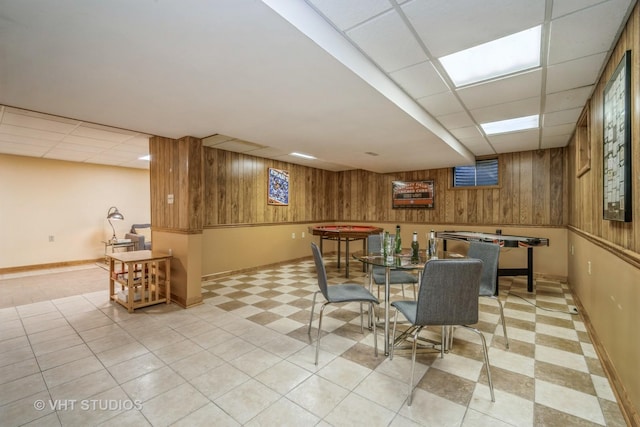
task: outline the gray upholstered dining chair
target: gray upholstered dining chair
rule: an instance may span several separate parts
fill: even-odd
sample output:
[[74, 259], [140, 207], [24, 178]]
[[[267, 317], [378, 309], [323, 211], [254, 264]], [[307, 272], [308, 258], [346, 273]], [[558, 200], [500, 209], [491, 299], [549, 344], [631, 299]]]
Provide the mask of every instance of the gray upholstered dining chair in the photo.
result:
[[[390, 285], [402, 285], [402, 296], [405, 297], [404, 288], [405, 283], [413, 285], [414, 299], [416, 294], [416, 285], [418, 281], [416, 275], [404, 270], [398, 270], [392, 269], [390, 272]], [[372, 266], [369, 275], [369, 291], [373, 292], [373, 284], [377, 285], [378, 290], [377, 294], [380, 299], [380, 287], [384, 287], [386, 279], [385, 276], [385, 267], [377, 266]], [[369, 253], [380, 253], [382, 244], [380, 236], [381, 235], [376, 234], [367, 236], [367, 247]]]
[[[412, 353], [411, 372], [409, 380], [409, 388], [408, 405], [411, 406], [414, 388], [413, 383], [417, 345], [420, 333], [423, 328], [430, 325], [441, 326], [443, 333], [440, 344], [442, 357], [446, 338], [444, 333], [447, 326], [462, 326], [478, 334], [482, 344], [485, 365], [491, 396], [491, 401], [495, 401], [486, 342], [483, 334], [475, 328], [468, 326], [478, 322], [479, 312], [479, 294], [480, 279], [482, 272], [482, 261], [475, 259], [444, 259], [428, 261], [425, 265], [418, 294], [417, 301], [408, 300], [396, 301], [391, 304], [396, 309], [393, 327], [394, 344], [391, 348], [389, 359], [393, 360], [394, 348], [403, 341], [408, 341], [412, 343]], [[411, 326], [395, 339], [399, 312], [405, 317]]]
[[[328, 304], [337, 303], [360, 302], [360, 314], [361, 332], [364, 332], [363, 323], [362, 303], [369, 303], [369, 313], [374, 312], [374, 304], [379, 304], [378, 299], [360, 284], [347, 283], [328, 286], [326, 270], [323, 259], [319, 249], [315, 243], [311, 243], [312, 251], [317, 272], [317, 277], [319, 290], [314, 293], [308, 331], [309, 336], [311, 336], [311, 325], [312, 323], [317, 294], [321, 292], [326, 301], [322, 306], [320, 311], [316, 344], [315, 365], [318, 365], [320, 343], [323, 313], [325, 308]], [[376, 327], [375, 322], [373, 322], [373, 331], [375, 355], [378, 356]]]
[[509, 344], [506, 325], [504, 315], [503, 305], [498, 296], [498, 263], [500, 250], [500, 246], [496, 244], [476, 241], [472, 241], [469, 246], [467, 256], [469, 258], [479, 259], [483, 261], [483, 268], [480, 285], [479, 296], [495, 299], [498, 303], [500, 312], [500, 316], [507, 349], [509, 348]]

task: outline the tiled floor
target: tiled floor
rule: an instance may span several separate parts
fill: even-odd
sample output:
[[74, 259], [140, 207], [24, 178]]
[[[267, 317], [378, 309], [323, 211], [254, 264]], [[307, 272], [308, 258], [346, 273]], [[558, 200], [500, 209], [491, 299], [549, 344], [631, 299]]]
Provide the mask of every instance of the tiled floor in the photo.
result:
[[[149, 307], [128, 315], [126, 310], [107, 301], [107, 272], [97, 266], [38, 276], [0, 278], [0, 425], [99, 425], [324, 426], [489, 426], [556, 426], [625, 425], [580, 316], [566, 313], [573, 300], [565, 284], [538, 280], [535, 294], [527, 294], [524, 279], [500, 278], [511, 349], [506, 351], [496, 302], [482, 299], [480, 328], [487, 338], [496, 400], [491, 403], [478, 339], [465, 331], [456, 329], [454, 350], [442, 359], [436, 354], [420, 355], [416, 377], [419, 381], [411, 408], [405, 404], [410, 363], [406, 356], [374, 357], [372, 333], [360, 334], [358, 304], [325, 309], [319, 367], [314, 366], [314, 348], [306, 332], [312, 293], [317, 289], [315, 270], [311, 260], [262, 271], [203, 282], [204, 304], [184, 311], [174, 304]], [[329, 257], [327, 270], [333, 283], [346, 281]], [[351, 263], [351, 281], [363, 283], [365, 279], [359, 265]]]

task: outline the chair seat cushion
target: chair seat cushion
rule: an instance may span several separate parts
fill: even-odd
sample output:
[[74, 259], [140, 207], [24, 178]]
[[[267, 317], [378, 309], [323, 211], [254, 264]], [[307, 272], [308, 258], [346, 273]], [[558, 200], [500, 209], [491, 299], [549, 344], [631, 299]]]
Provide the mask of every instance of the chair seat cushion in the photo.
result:
[[402, 301], [395, 301], [390, 304], [403, 314], [411, 324], [415, 324], [416, 320], [417, 308], [417, 301], [404, 300]]
[[328, 301], [333, 303], [344, 302], [358, 301], [379, 303], [378, 299], [362, 286], [357, 284], [340, 284], [327, 287], [328, 297]]
[[[413, 274], [406, 271], [400, 270], [390, 270], [390, 284], [409, 284], [418, 282], [417, 277]], [[383, 268], [379, 270], [373, 270], [373, 278], [374, 282], [378, 285], [385, 285], [385, 272]]]

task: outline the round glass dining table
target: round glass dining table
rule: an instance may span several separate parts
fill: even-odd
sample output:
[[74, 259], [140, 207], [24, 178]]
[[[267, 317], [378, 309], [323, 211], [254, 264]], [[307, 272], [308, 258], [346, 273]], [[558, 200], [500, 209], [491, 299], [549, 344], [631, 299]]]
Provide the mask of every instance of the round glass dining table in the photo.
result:
[[[379, 253], [367, 253], [363, 251], [359, 251], [352, 254], [353, 258], [361, 262], [370, 266], [377, 266], [385, 268], [385, 288], [384, 292], [385, 296], [384, 307], [384, 354], [388, 355], [391, 341], [389, 324], [390, 322], [390, 274], [391, 270], [413, 270], [418, 272], [418, 284], [420, 284], [422, 272], [427, 261], [430, 259], [425, 250], [419, 251], [419, 260], [412, 260], [410, 249], [405, 249], [400, 254], [396, 254], [388, 258]], [[371, 277], [371, 268], [369, 268], [369, 277]], [[438, 257], [432, 257], [433, 260]]]

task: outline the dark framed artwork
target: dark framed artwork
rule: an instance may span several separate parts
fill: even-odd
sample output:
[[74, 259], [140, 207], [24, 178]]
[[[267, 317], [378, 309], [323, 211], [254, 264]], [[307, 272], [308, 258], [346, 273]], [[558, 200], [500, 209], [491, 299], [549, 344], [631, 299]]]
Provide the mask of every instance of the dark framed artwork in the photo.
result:
[[288, 171], [272, 168], [268, 168], [268, 205], [287, 206], [289, 203], [289, 173]]
[[420, 181], [392, 181], [392, 208], [434, 208], [434, 180], [424, 180]]
[[604, 90], [603, 147], [603, 219], [608, 220], [630, 222], [631, 218], [631, 134], [630, 118], [631, 110], [630, 90], [631, 52], [627, 51], [612, 75]]

